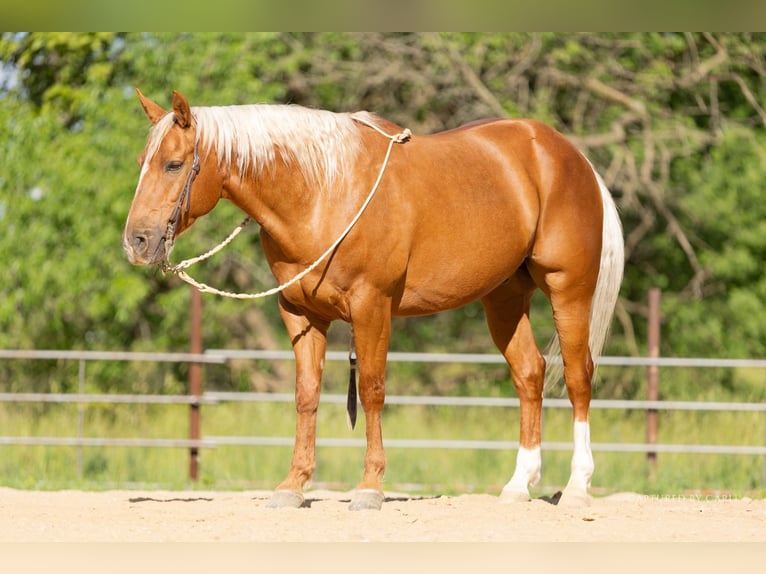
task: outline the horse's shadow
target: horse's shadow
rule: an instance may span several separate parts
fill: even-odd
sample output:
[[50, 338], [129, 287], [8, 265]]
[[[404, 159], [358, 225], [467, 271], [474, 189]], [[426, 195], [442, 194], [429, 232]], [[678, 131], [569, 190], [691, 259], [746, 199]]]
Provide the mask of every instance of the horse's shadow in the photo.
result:
[[[429, 500], [437, 500], [444, 497], [442, 495], [421, 495], [417, 496], [388, 496], [384, 498], [384, 503], [397, 502], [407, 502]], [[342, 503], [351, 503], [351, 496], [345, 496], [336, 499], [334, 498], [312, 497], [308, 495], [299, 508], [310, 508], [316, 503], [320, 503], [330, 501], [334, 501]], [[545, 502], [554, 506], [558, 504], [562, 496], [562, 491], [558, 491], [551, 495], [541, 495], [535, 499]], [[268, 496], [258, 496], [253, 499], [258, 500], [268, 499]], [[201, 500], [213, 500], [211, 499], [188, 499], [188, 501]]]
[[562, 496], [562, 491], [558, 491], [551, 496], [543, 495], [537, 498], [537, 499], [548, 503], [554, 505], [558, 505], [559, 502]]
[[[349, 504], [352, 500], [350, 495], [337, 498], [329, 498], [318, 496], [307, 495], [300, 507], [301, 508], [310, 508], [316, 503], [321, 503], [330, 501]], [[424, 500], [435, 500], [443, 497], [441, 495], [435, 495], [431, 496], [387, 496], [383, 499], [385, 503], [396, 502], [404, 502]], [[260, 500], [267, 499], [270, 497], [257, 496], [259, 497], [254, 497], [254, 500]]]
[[142, 503], [149, 502], [162, 503], [183, 502], [187, 503], [196, 502], [211, 502], [215, 499], [208, 497], [189, 497], [183, 498], [179, 497], [169, 498], [141, 497], [128, 498], [130, 503]]

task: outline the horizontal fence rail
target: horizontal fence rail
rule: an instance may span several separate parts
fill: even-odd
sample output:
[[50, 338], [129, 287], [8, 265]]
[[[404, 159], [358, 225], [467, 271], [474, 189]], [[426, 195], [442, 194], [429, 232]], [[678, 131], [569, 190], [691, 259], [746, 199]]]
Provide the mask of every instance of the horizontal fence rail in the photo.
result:
[[165, 448], [214, 448], [219, 445], [215, 441], [204, 440], [176, 439], [115, 438], [79, 437], [14, 437], [0, 436], [0, 445], [43, 446], [95, 447], [111, 447], [115, 446], [126, 447], [152, 448], [156, 447]]
[[62, 403], [90, 404], [94, 403], [117, 404], [183, 404], [187, 405], [198, 404], [214, 404], [218, 401], [214, 397], [187, 395], [147, 395], [111, 394], [84, 394], [54, 393], [0, 393], [0, 402]]
[[[290, 393], [213, 392], [198, 397], [182, 395], [97, 395], [26, 393], [0, 393], [0, 402], [32, 402], [65, 403], [214, 405], [227, 402], [262, 402], [293, 403], [294, 395]], [[293, 437], [273, 437], [209, 436], [202, 440], [154, 439], [122, 439], [75, 437], [0, 437], [0, 444], [68, 446], [105, 446], [211, 448], [222, 446], [293, 446]], [[749, 403], [682, 401], [606, 400], [594, 399], [590, 404], [593, 409], [645, 410], [649, 409], [664, 410], [722, 411], [766, 412], [766, 403]], [[699, 454], [731, 454], [766, 455], [766, 446], [657, 444], [635, 443], [592, 443], [593, 451], [616, 452], [665, 452]], [[518, 408], [520, 401], [516, 398], [466, 397], [435, 397], [394, 395], [386, 398], [386, 404], [393, 405]], [[421, 448], [515, 450], [520, 445], [515, 441], [400, 439], [384, 439], [385, 446], [392, 448]], [[317, 438], [317, 447], [364, 447], [366, 443], [363, 439]], [[346, 404], [346, 395], [326, 394], [321, 397], [321, 404]], [[541, 447], [548, 450], [572, 450], [573, 444], [568, 442], [544, 442]], [[545, 408], [571, 408], [568, 399], [544, 399]]]
[[[649, 409], [664, 410], [726, 411], [766, 412], [766, 403], [711, 402], [701, 401], [689, 401], [593, 399], [590, 404], [592, 409], [645, 410]], [[385, 400], [386, 405], [406, 405], [474, 407], [519, 407], [520, 403], [519, 398], [417, 396], [407, 395], [388, 395]], [[204, 392], [202, 399], [211, 402], [294, 402], [294, 393], [234, 392], [212, 392]], [[572, 408], [568, 399], [544, 398], [544, 408]], [[345, 404], [347, 399], [346, 395], [334, 394], [321, 395], [320, 402], [328, 404]]]
[[[73, 403], [82, 406], [89, 404], [150, 404], [183, 405], [196, 408], [230, 402], [294, 402], [293, 393], [223, 392], [211, 391], [188, 395], [104, 394], [84, 393], [86, 363], [96, 361], [131, 361], [200, 364], [223, 364], [232, 360], [274, 361], [279, 360], [295, 360], [292, 351], [210, 349], [202, 353], [148, 353], [88, 351], [30, 350], [0, 350], [0, 360], [64, 360], [79, 361], [79, 393], [0, 393], [0, 403]], [[55, 437], [0, 436], [0, 445], [100, 447], [107, 446], [177, 448], [195, 449], [228, 446], [293, 446], [293, 437], [256, 436], [210, 436], [186, 439]], [[766, 412], [766, 403], [687, 401], [593, 399], [590, 408], [651, 411], [709, 411]], [[635, 443], [592, 443], [592, 450], [609, 452], [672, 453], [740, 455], [766, 455], [766, 446], [746, 445], [653, 444]], [[651, 358], [645, 357], [600, 357], [597, 363], [604, 366], [694, 368], [745, 368], [766, 369], [766, 359]], [[519, 398], [413, 396], [394, 395], [386, 397], [386, 405], [404, 405], [519, 408]], [[516, 441], [387, 439], [383, 443], [389, 448], [516, 450], [520, 444]], [[394, 362], [489, 364], [505, 364], [504, 358], [498, 354], [469, 354], [389, 352], [388, 361]], [[362, 439], [319, 437], [316, 442], [318, 447], [363, 448], [366, 442]], [[568, 399], [545, 398], [543, 408], [571, 408]], [[551, 450], [572, 450], [572, 442], [543, 442], [541, 448]], [[321, 397], [322, 404], [346, 404], [346, 395], [326, 394]], [[348, 361], [348, 352], [328, 351], [325, 359], [332, 361]]]
[[60, 350], [0, 350], [0, 359], [70, 360], [93, 361], [119, 361], [187, 363], [223, 364], [226, 360], [225, 356], [212, 353], [199, 354], [191, 353], [134, 352]]
[[[608, 356], [602, 356], [596, 361], [597, 365], [610, 366], [645, 366], [711, 368], [766, 368], [766, 359], [734, 359], [688, 358]], [[506, 364], [505, 359], [498, 353], [487, 354], [481, 353], [434, 353], [390, 351], [387, 355], [388, 362], [424, 363]], [[209, 349], [204, 352], [205, 356], [228, 359], [271, 360], [295, 360], [292, 350], [247, 350]], [[325, 359], [333, 361], [348, 361], [348, 353], [339, 351], [327, 351]], [[561, 357], [545, 357], [548, 363], [561, 362]]]

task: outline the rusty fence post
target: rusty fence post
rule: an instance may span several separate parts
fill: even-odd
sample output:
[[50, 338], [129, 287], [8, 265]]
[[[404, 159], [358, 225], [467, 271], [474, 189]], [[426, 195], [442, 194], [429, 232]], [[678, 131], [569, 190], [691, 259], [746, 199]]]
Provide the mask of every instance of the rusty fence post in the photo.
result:
[[[661, 318], [660, 311], [661, 289], [652, 287], [649, 291], [648, 328], [648, 358], [660, 358], [660, 328]], [[650, 402], [659, 400], [659, 367], [655, 365], [649, 365], [647, 371], [647, 398]], [[651, 446], [656, 445], [658, 441], [658, 410], [650, 407], [647, 411], [647, 443]], [[647, 460], [649, 464], [649, 479], [653, 481], [656, 479], [657, 463], [657, 452], [649, 450], [647, 454]]]
[[[200, 440], [201, 436], [200, 403], [198, 402], [202, 394], [202, 364], [194, 362], [189, 364], [189, 395], [198, 400], [190, 403], [190, 439], [194, 441]], [[202, 303], [201, 292], [195, 287], [191, 287], [190, 298], [190, 354], [201, 354], [203, 349], [202, 342]], [[190, 479], [196, 482], [199, 478], [199, 448], [195, 446], [190, 446], [189, 475]]]

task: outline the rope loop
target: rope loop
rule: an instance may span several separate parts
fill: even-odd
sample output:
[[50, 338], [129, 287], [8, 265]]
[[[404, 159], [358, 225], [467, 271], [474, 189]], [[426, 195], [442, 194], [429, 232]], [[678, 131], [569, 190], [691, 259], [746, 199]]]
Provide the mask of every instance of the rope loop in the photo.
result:
[[405, 128], [402, 132], [392, 137], [393, 141], [396, 143], [404, 143], [411, 139], [412, 134], [409, 128]]

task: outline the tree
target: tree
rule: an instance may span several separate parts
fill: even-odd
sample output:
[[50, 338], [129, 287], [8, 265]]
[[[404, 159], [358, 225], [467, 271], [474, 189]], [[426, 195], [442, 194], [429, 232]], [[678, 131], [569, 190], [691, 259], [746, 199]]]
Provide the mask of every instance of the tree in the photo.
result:
[[[182, 350], [187, 346], [187, 289], [157, 271], [131, 268], [122, 254], [120, 235], [138, 173], [135, 163], [149, 128], [134, 98], [134, 86], [161, 102], [169, 102], [172, 88], [184, 92], [195, 105], [283, 102], [344, 111], [368, 109], [423, 134], [488, 116], [533, 117], [549, 123], [572, 138], [604, 176], [619, 205], [624, 223], [628, 261], [615, 327], [606, 353], [643, 353], [647, 288], [662, 286], [665, 321], [663, 355], [763, 356], [766, 351], [764, 277], [759, 271], [766, 249], [765, 208], [759, 198], [766, 169], [763, 148], [766, 117], [761, 99], [766, 73], [764, 36], [749, 34], [505, 34], [449, 33], [65, 34], [42, 33], [0, 35], [0, 56], [6, 81], [0, 92], [0, 264], [4, 269], [0, 300], [0, 347]], [[205, 298], [206, 344], [212, 347], [286, 346], [274, 302], [246, 303]], [[432, 318], [398, 320], [391, 346], [397, 349], [493, 351], [478, 304]], [[274, 285], [260, 257], [256, 234], [248, 231], [200, 272], [204, 281], [240, 291]], [[219, 241], [240, 218], [234, 209], [222, 204], [177, 243], [177, 257], [200, 253]], [[542, 297], [534, 302], [538, 337], [543, 344], [553, 329]], [[290, 384], [283, 375], [263, 374], [256, 382], [261, 385]], [[237, 371], [229, 384], [256, 384]], [[340, 330], [334, 344], [345, 346], [346, 333]]]

